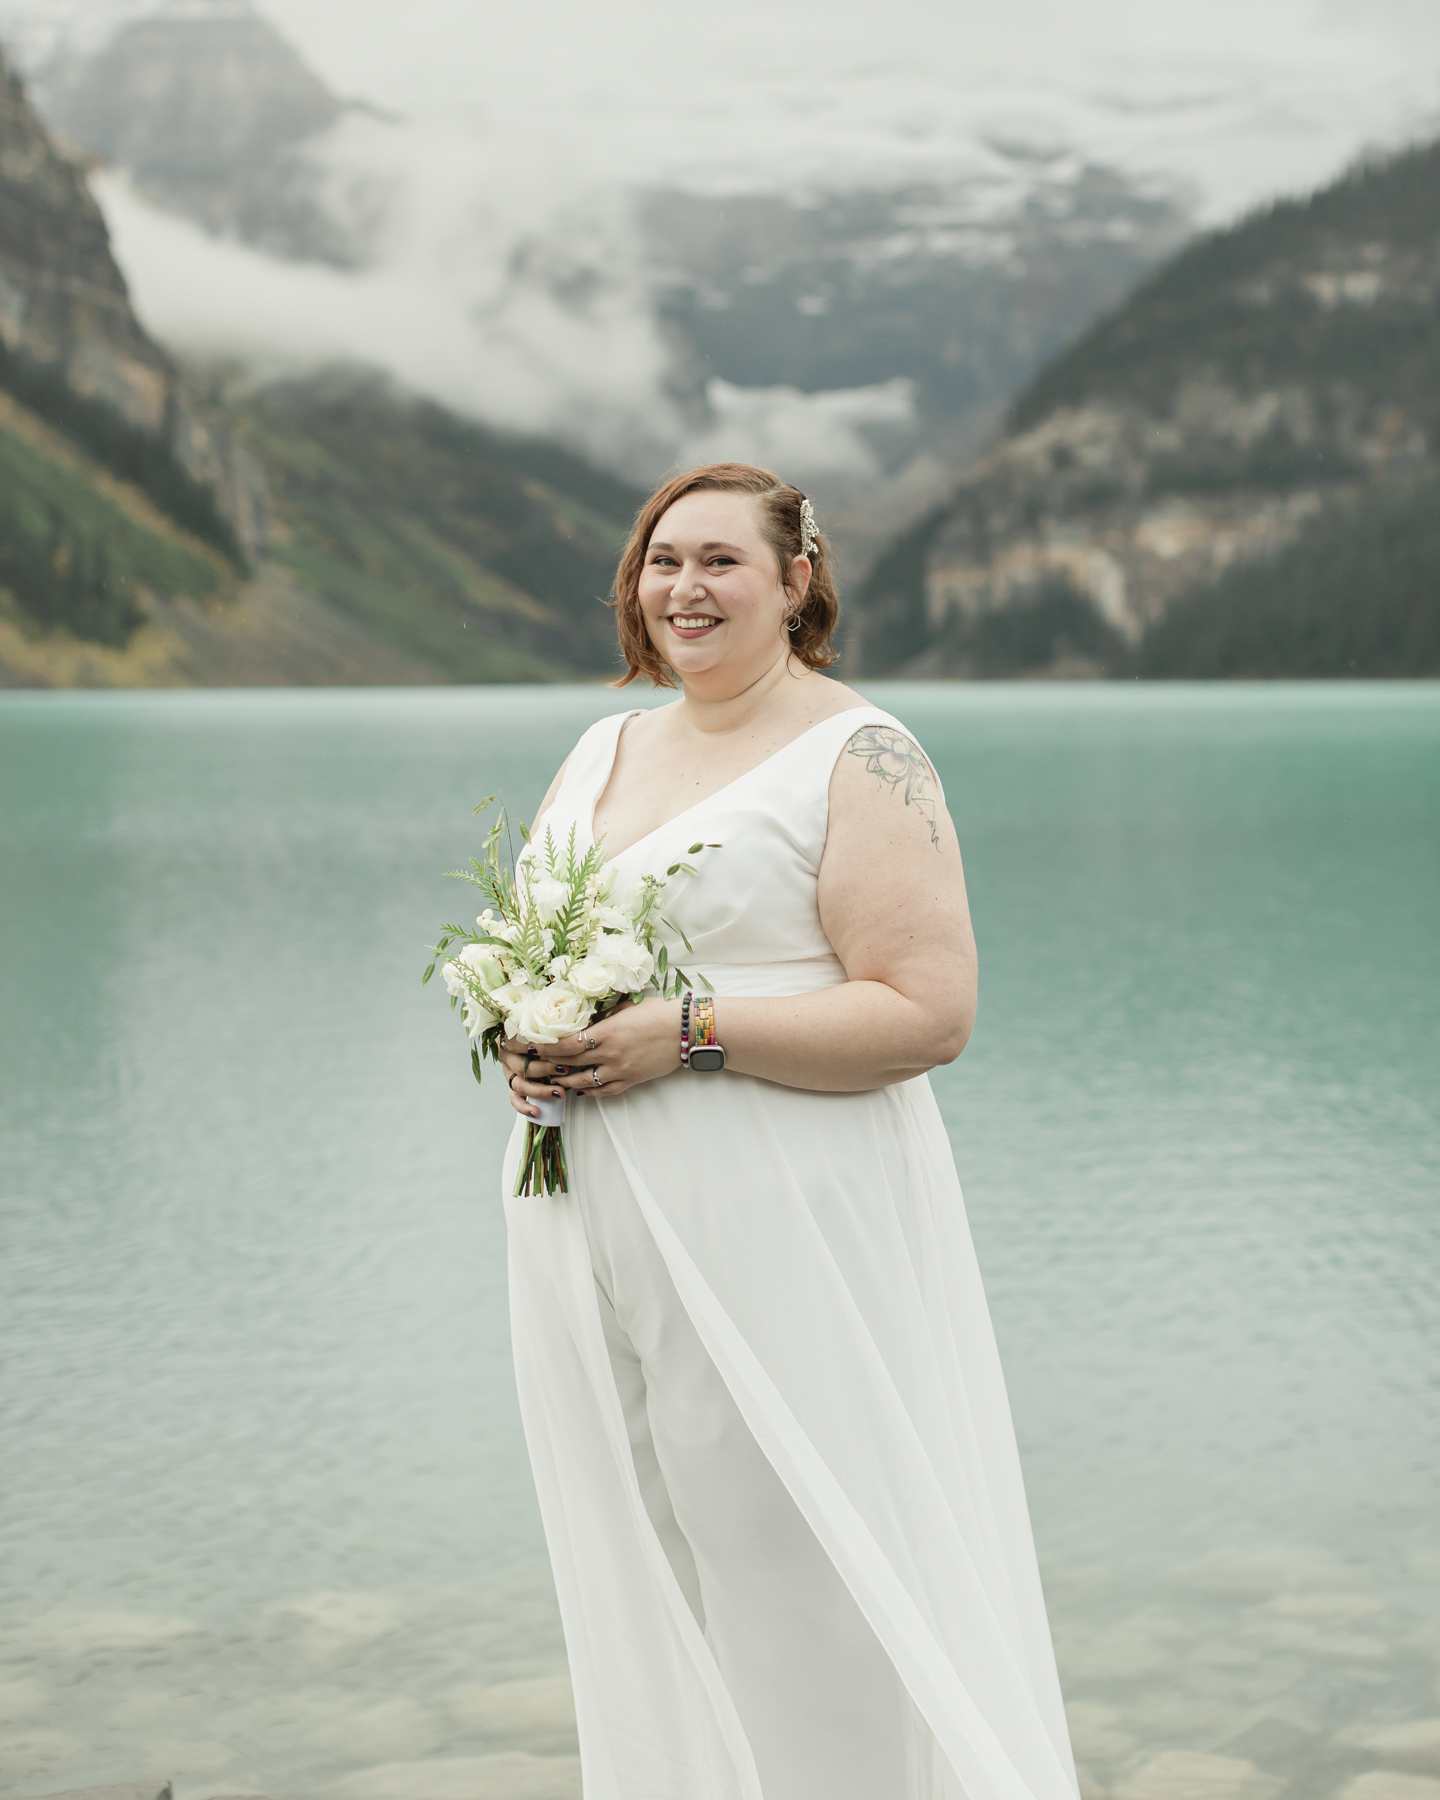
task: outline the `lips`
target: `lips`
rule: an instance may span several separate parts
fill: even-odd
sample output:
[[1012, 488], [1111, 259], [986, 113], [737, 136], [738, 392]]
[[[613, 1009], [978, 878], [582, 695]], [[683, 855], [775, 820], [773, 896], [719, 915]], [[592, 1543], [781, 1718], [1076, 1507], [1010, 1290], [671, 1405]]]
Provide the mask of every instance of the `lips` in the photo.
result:
[[697, 613], [678, 613], [667, 616], [667, 623], [676, 634], [687, 639], [694, 639], [707, 635], [722, 622], [716, 616]]

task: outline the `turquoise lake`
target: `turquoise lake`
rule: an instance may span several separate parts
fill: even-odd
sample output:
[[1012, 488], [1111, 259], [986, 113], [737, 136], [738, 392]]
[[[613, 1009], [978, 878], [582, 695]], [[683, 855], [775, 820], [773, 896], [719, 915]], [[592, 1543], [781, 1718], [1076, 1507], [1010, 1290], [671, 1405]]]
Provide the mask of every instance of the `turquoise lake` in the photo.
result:
[[[470, 807], [497, 789], [526, 817], [581, 728], [629, 699], [599, 688], [4, 696], [0, 714], [0, 1794], [25, 1795], [168, 1775], [180, 1800], [249, 1793], [298, 1800], [554, 1800], [578, 1795], [561, 1641], [511, 1385], [497, 1170], [509, 1116], [497, 1080], [477, 1091], [442, 992], [418, 985], [428, 943], [465, 894], [441, 875], [479, 845]], [[865, 692], [909, 721], [939, 767], [962, 838], [982, 959], [982, 1012], [970, 1049], [933, 1079], [951, 1132], [1007, 1368], [1076, 1746], [1091, 1800], [1163, 1800], [1169, 1752], [1229, 1757], [1319, 1797], [1387, 1759], [1440, 1770], [1399, 1728], [1440, 1714], [1440, 685], [871, 686]]]

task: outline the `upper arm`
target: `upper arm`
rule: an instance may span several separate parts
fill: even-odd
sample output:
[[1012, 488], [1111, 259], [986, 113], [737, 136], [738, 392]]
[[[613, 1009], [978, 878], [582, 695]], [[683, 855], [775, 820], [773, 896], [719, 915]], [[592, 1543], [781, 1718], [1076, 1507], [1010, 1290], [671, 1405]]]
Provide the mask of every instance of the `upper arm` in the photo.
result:
[[856, 732], [838, 757], [830, 785], [830, 823], [819, 876], [819, 904], [823, 928], [851, 980], [882, 981], [918, 1003], [968, 1018], [974, 1004], [975, 952], [958, 841], [933, 770], [913, 740], [894, 727], [873, 725]]

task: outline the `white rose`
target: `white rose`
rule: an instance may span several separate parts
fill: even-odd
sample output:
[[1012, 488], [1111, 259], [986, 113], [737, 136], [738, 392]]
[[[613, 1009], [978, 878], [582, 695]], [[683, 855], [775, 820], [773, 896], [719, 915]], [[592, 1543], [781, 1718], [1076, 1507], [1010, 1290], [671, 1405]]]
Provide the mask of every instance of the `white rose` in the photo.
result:
[[654, 957], [635, 937], [622, 934], [602, 936], [592, 948], [591, 956], [604, 963], [613, 976], [612, 986], [618, 991], [629, 992], [643, 988], [650, 979], [654, 969]]
[[552, 958], [547, 967], [549, 975], [556, 980], [562, 980], [566, 979], [574, 964], [574, 959], [568, 955], [560, 955]]
[[498, 987], [486, 996], [486, 1004], [503, 1017], [514, 1011], [525, 997], [535, 991], [525, 979], [517, 979]]
[[582, 995], [593, 1000], [601, 999], [617, 988], [611, 965], [593, 951], [570, 969], [566, 980]]
[[543, 923], [553, 921], [559, 913], [567, 907], [570, 899], [570, 890], [567, 884], [551, 877], [543, 877], [529, 884], [528, 891], [529, 900]]
[[572, 1035], [588, 1024], [593, 1014], [592, 1004], [566, 983], [554, 983], [545, 988], [528, 992], [506, 1019], [506, 1034], [512, 1038], [520, 1038], [532, 1043], [554, 1043]]
[[491, 1011], [472, 996], [467, 996], [462, 1009], [468, 1035], [473, 1039], [478, 1039], [488, 1029], [499, 1022], [500, 1015]]

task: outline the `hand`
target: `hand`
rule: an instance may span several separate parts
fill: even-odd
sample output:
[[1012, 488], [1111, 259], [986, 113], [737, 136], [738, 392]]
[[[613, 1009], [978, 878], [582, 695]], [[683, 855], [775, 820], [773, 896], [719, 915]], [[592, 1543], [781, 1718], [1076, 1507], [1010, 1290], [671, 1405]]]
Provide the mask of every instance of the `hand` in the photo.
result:
[[555, 1045], [533, 1047], [518, 1039], [501, 1039], [501, 1063], [509, 1083], [512, 1107], [524, 1117], [535, 1118], [533, 1100], [567, 1091], [583, 1096], [610, 1097], [679, 1067], [680, 1001], [648, 997], [638, 1005], [623, 1000], [616, 1012]]

